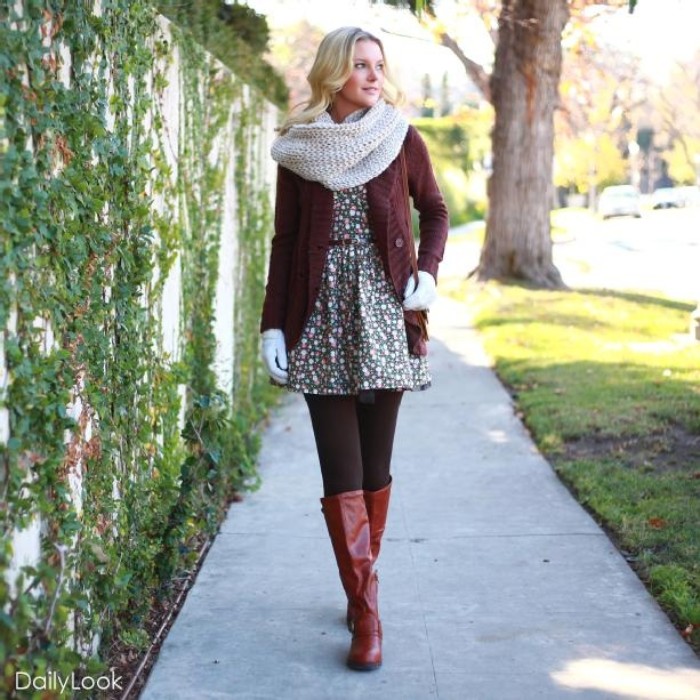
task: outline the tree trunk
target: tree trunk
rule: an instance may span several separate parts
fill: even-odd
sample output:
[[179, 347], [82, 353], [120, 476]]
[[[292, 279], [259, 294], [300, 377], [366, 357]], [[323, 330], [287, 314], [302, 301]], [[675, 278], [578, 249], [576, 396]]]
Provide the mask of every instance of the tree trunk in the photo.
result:
[[491, 79], [491, 96], [495, 111], [495, 124], [492, 137], [493, 172], [489, 182], [489, 207], [485, 240], [476, 274], [478, 279], [519, 280], [544, 288], [564, 287], [561, 276], [552, 259], [552, 245], [549, 219], [552, 200], [552, 169], [554, 136], [553, 113], [557, 103], [562, 58], [561, 35], [568, 18], [568, 0], [503, 0], [494, 69]]

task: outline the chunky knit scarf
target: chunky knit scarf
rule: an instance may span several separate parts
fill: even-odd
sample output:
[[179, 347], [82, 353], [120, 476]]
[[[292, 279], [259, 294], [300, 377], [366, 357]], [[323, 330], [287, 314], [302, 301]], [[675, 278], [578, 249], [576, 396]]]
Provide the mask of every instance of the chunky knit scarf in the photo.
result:
[[312, 122], [293, 126], [273, 142], [271, 152], [273, 159], [286, 168], [306, 179], [319, 182], [329, 189], [334, 191], [364, 184], [383, 172], [399, 153], [408, 129], [408, 122], [396, 109], [380, 99], [376, 104], [367, 110], [360, 110], [349, 115], [343, 123], [335, 123], [328, 113], [324, 112]]

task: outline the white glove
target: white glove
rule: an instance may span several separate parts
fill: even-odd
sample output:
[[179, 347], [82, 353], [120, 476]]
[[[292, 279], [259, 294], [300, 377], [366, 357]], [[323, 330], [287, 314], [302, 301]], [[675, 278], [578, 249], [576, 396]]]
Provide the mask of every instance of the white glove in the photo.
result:
[[407, 310], [428, 310], [435, 300], [437, 296], [435, 278], [428, 272], [418, 270], [418, 283], [416, 288], [414, 276], [410, 276], [406, 285], [404, 292], [403, 308]]
[[262, 333], [262, 358], [268, 373], [273, 380], [280, 384], [285, 385], [288, 380], [288, 364], [285, 340], [283, 331], [280, 329], [268, 329]]

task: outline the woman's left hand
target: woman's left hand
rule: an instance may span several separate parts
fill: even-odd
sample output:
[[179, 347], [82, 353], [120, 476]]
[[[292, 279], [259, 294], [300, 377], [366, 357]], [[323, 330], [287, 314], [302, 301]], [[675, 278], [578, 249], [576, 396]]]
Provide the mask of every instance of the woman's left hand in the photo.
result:
[[403, 308], [407, 310], [428, 310], [437, 297], [435, 278], [428, 272], [418, 270], [418, 283], [416, 287], [414, 275], [410, 276], [406, 285], [404, 292]]

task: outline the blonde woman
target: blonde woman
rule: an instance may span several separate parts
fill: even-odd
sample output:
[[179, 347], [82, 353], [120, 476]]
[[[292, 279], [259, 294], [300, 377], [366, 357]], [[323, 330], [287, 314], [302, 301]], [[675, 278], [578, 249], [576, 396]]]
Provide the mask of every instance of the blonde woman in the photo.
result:
[[[278, 164], [275, 223], [261, 324], [263, 361], [273, 381], [305, 396], [314, 432], [323, 482], [322, 508], [348, 604], [347, 623], [353, 634], [347, 665], [354, 670], [373, 670], [382, 664], [382, 632], [378, 611], [375, 566], [386, 521], [392, 481], [390, 467], [397, 416], [404, 390], [423, 390], [431, 384], [426, 345], [417, 325], [416, 310], [427, 310], [435, 298], [437, 271], [443, 254], [448, 224], [447, 210], [437, 186], [424, 142], [396, 108], [401, 95], [391, 80], [381, 40], [358, 27], [342, 27], [323, 37], [308, 78], [312, 97], [301, 111], [288, 117], [271, 149]], [[420, 214], [420, 239], [417, 257], [417, 276], [412, 274], [410, 225], [406, 190]]]

